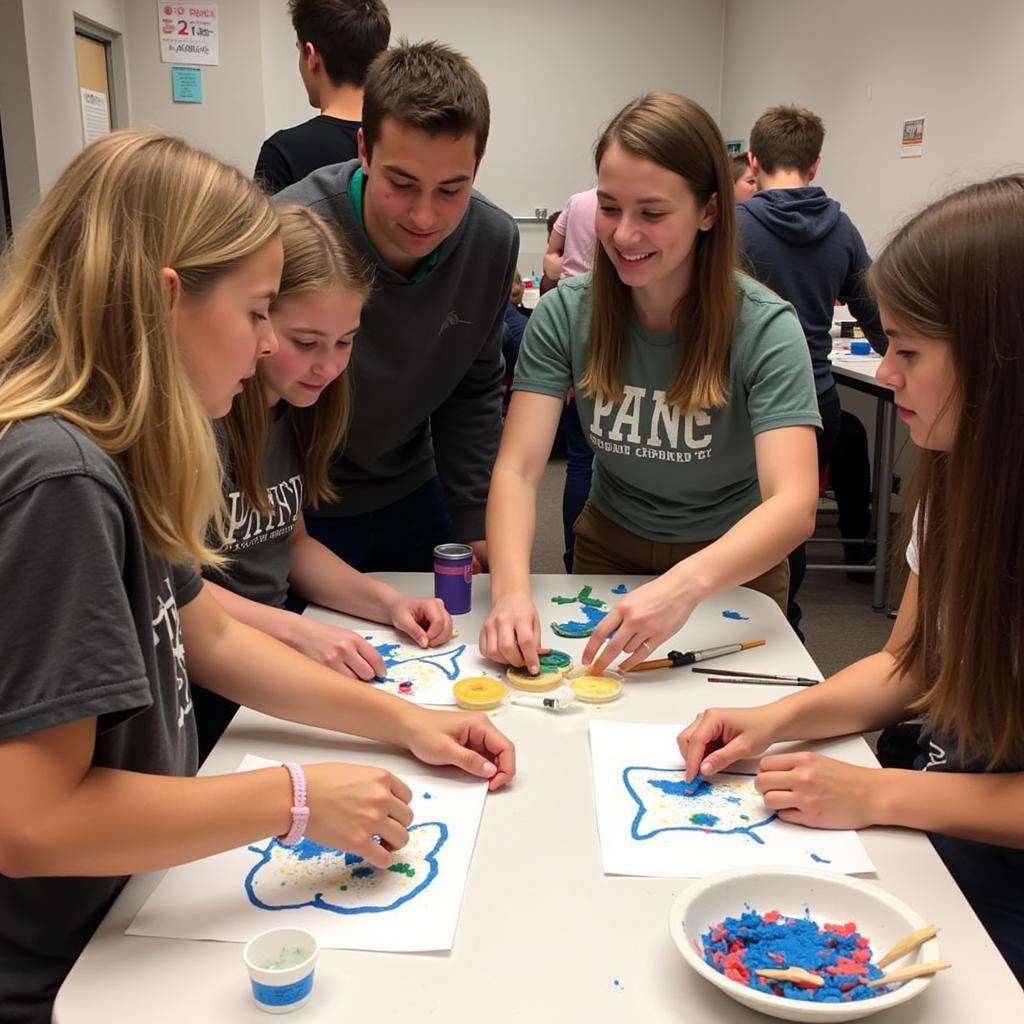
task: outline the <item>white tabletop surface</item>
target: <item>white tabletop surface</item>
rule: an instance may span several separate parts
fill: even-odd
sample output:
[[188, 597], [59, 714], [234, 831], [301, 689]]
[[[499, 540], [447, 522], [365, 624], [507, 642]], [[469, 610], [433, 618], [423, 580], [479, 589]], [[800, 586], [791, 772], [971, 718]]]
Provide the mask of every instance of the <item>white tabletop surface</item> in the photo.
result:
[[[328, 949], [321, 951], [312, 1000], [290, 1020], [339, 1024], [356, 1021], [535, 1022], [749, 1022], [763, 1020], [701, 979], [683, 963], [668, 935], [668, 909], [688, 880], [604, 876], [595, 818], [587, 728], [590, 719], [684, 724], [709, 704], [745, 705], [793, 692], [788, 688], [711, 684], [684, 668], [633, 677], [617, 704], [556, 714], [518, 706], [497, 711], [494, 721], [516, 742], [519, 770], [511, 786], [488, 797], [469, 875], [454, 949], [451, 953], [391, 954]], [[132, 878], [59, 992], [54, 1019], [61, 1024], [155, 1024], [264, 1022], [268, 1019], [252, 1004], [239, 944], [125, 936], [124, 931], [161, 876], [156, 874]], [[955, 968], [939, 976], [923, 995], [885, 1014], [885, 1024], [944, 1024], [1024, 1020], [1024, 995], [923, 834], [877, 827], [861, 833], [882, 885], [941, 928], [941, 953]], [[762, 636], [768, 645], [715, 663], [750, 670], [820, 676], [773, 601], [741, 588], [700, 605], [682, 631], [665, 648], [692, 649]], [[283, 760], [340, 760], [379, 764], [395, 772], [436, 773], [398, 750], [281, 722], [242, 710], [204, 768], [204, 772], [232, 772], [246, 752]], [[602, 597], [616, 584], [638, 585], [638, 578], [542, 576], [533, 581], [543, 624], [562, 616], [550, 598], [591, 583]], [[473, 643], [488, 606], [488, 577], [475, 578], [473, 612], [455, 619], [463, 641]], [[431, 576], [383, 575], [408, 593], [430, 593]], [[874, 764], [868, 746], [858, 738], [846, 741], [844, 755], [852, 762]], [[577, 656], [585, 642], [553, 638], [545, 628], [544, 640]], [[724, 608], [748, 614], [748, 623], [725, 619]]]

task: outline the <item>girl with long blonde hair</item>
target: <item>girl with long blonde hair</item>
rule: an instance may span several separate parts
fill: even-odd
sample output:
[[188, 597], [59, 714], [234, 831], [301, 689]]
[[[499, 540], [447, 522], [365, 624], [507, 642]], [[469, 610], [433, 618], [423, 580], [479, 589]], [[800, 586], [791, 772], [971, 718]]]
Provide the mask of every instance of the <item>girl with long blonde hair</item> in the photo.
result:
[[0, 1002], [4, 1019], [43, 1024], [59, 984], [129, 873], [159, 869], [275, 835], [294, 843], [304, 835], [386, 867], [407, 838], [410, 792], [399, 779], [380, 769], [334, 763], [273, 769], [196, 779], [196, 734], [188, 677], [191, 672], [232, 699], [285, 718], [403, 745], [428, 763], [453, 763], [499, 787], [513, 770], [513, 748], [483, 717], [429, 713], [329, 670], [227, 615], [190, 566], [213, 562], [229, 524], [222, 510], [219, 457], [210, 418], [224, 415], [261, 358], [277, 347], [267, 314], [280, 282], [282, 257], [278, 216], [264, 195], [240, 174], [178, 140], [151, 133], [118, 131], [93, 144], [71, 163], [18, 234], [0, 277], [0, 584], [5, 600], [0, 629], [0, 772], [11, 783], [0, 788]]
[[776, 741], [822, 738], [879, 729], [916, 713], [924, 719], [916, 770], [859, 768], [808, 751], [763, 757], [756, 783], [768, 807], [786, 821], [822, 828], [863, 828], [875, 824], [927, 829], [943, 859], [1017, 977], [1024, 984], [1024, 631], [1024, 376], [1024, 175], [1016, 174], [965, 187], [926, 208], [901, 228], [867, 275], [890, 343], [876, 377], [894, 389], [894, 400], [915, 444], [922, 449], [907, 513], [909, 577], [892, 634], [884, 647], [810, 690], [760, 708], [705, 710], [679, 737], [689, 776], [719, 772], [738, 759], [759, 755]]
[[607, 126], [595, 147], [598, 179], [597, 248], [593, 274], [564, 280], [534, 310], [521, 350], [510, 409], [493, 475], [487, 514], [493, 605], [479, 642], [490, 658], [538, 670], [539, 622], [530, 596], [529, 569], [537, 486], [549, 454], [564, 396], [571, 389], [596, 463], [590, 499], [575, 524], [574, 572], [653, 575], [657, 578], [622, 598], [594, 631], [582, 657], [599, 671], [624, 652], [623, 668], [630, 668], [678, 630], [701, 599], [743, 583], [774, 598], [785, 611], [788, 577], [787, 554], [813, 530], [817, 485], [814, 427], [820, 426], [806, 346], [794, 311], [771, 292], [737, 272], [731, 170], [722, 137], [712, 118], [695, 102], [672, 93], [652, 93], [629, 104]]
[[[225, 564], [205, 570], [207, 581], [220, 602], [236, 618], [275, 637], [329, 667], [367, 681], [386, 674], [381, 654], [361, 635], [300, 614], [306, 600], [362, 618], [395, 626], [423, 648], [447, 642], [453, 624], [440, 599], [407, 596], [389, 585], [358, 572], [307, 533], [302, 509], [337, 499], [329, 478], [330, 459], [342, 445], [351, 401], [346, 373], [362, 309], [370, 294], [370, 276], [337, 227], [306, 206], [279, 206], [284, 260], [280, 290], [270, 305], [270, 320], [279, 349], [260, 361], [257, 371], [222, 422], [227, 448], [225, 490], [228, 512]], [[234, 714], [235, 706], [197, 689], [195, 694], [201, 759]]]

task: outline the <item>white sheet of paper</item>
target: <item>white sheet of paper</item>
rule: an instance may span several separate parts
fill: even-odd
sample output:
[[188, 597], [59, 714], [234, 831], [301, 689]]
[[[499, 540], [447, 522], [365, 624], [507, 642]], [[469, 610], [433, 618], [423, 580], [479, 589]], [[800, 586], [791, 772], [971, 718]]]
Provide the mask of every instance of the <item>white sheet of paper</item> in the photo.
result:
[[[392, 869], [381, 871], [305, 840], [292, 850], [269, 839], [169, 870], [126, 930], [128, 934], [176, 938], [243, 942], [270, 927], [293, 926], [310, 930], [324, 947], [399, 952], [452, 949], [467, 876], [487, 790], [485, 782], [407, 775], [402, 778], [412, 790], [414, 819], [408, 845], [396, 854]], [[238, 771], [252, 770], [278, 764], [247, 754]]]
[[605, 874], [700, 878], [718, 871], [764, 864], [816, 867], [847, 874], [869, 873], [876, 870], [856, 832], [811, 829], [782, 822], [769, 811], [752, 785], [757, 763], [740, 763], [710, 780], [710, 788], [691, 796], [681, 793], [686, 771], [676, 741], [678, 726], [594, 721], [589, 724], [597, 816]]

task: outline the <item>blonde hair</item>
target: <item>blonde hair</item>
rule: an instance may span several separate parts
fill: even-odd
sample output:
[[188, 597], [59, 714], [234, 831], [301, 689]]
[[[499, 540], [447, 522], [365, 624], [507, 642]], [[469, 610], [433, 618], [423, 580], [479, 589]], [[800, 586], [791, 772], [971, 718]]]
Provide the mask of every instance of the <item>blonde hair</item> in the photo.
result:
[[[301, 293], [341, 289], [358, 294], [365, 304], [371, 290], [371, 274], [336, 226], [305, 206], [287, 205], [279, 208], [284, 259], [281, 285], [271, 311], [284, 299]], [[350, 385], [344, 372], [326, 387], [318, 401], [308, 408], [285, 407], [284, 413], [300, 456], [307, 498], [313, 506], [336, 497], [329, 478], [329, 464], [344, 436], [350, 412]], [[248, 382], [223, 423], [234, 481], [253, 507], [265, 515], [270, 512], [263, 469], [270, 422], [270, 415], [258, 365], [257, 376]]]
[[[724, 406], [728, 398], [728, 369], [738, 298], [734, 270], [736, 262], [735, 212], [730, 161], [720, 131], [711, 116], [694, 101], [673, 93], [650, 93], [628, 104], [609, 124], [598, 142], [594, 155], [598, 173], [604, 153], [614, 142], [631, 154], [647, 159], [683, 177], [701, 206], [718, 196], [716, 221], [710, 229], [699, 232], [694, 243], [694, 283], [676, 311], [676, 333], [679, 344], [679, 369], [665, 396], [668, 403], [684, 412]], [[579, 385], [590, 398], [599, 395], [622, 400], [621, 367], [626, 349], [632, 290], [622, 282], [603, 246], [597, 245], [592, 280], [593, 308], [590, 325], [587, 367]]]
[[278, 218], [267, 198], [239, 172], [171, 137], [149, 132], [119, 131], [97, 140], [72, 161], [26, 222], [7, 256], [0, 285], [0, 438], [16, 422], [51, 413], [77, 425], [114, 459], [128, 482], [147, 549], [170, 560], [220, 561], [205, 542], [211, 523], [217, 536], [224, 534], [221, 468], [211, 423], [185, 373], [173, 329], [169, 290], [162, 268], [174, 268], [186, 294], [201, 295], [277, 234]]

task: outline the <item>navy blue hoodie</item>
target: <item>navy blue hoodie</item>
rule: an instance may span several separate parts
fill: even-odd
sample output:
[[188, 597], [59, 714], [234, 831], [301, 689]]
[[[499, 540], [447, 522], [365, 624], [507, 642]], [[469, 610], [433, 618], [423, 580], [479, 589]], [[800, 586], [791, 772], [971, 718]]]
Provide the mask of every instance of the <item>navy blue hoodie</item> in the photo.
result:
[[748, 271], [795, 307], [808, 343], [819, 397], [834, 386], [829, 359], [834, 304], [837, 298], [848, 307], [876, 348], [884, 353], [886, 340], [874, 301], [869, 297], [862, 277], [871, 262], [861, 236], [840, 205], [817, 186], [763, 190], [736, 208], [740, 243]]

